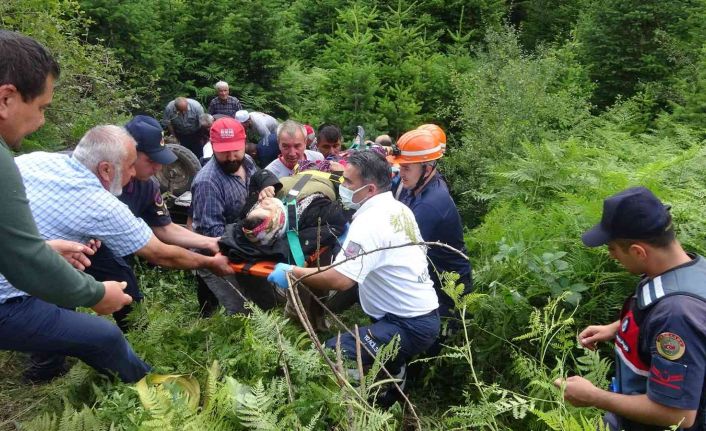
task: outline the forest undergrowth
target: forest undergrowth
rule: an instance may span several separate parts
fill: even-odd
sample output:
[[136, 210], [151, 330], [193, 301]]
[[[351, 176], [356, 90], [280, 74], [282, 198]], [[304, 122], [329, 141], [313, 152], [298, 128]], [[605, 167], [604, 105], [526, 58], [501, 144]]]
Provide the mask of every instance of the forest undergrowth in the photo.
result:
[[[638, 280], [611, 260], [606, 250], [585, 248], [579, 235], [601, 218], [602, 199], [629, 186], [644, 185], [670, 206], [677, 234], [687, 250], [705, 254], [706, 138], [706, 1], [611, 0], [443, 1], [256, 0], [227, 2], [161, 0], [114, 2], [106, 0], [11, 0], [0, 3], [0, 25], [37, 37], [58, 55], [63, 72], [45, 128], [25, 139], [25, 151], [54, 150], [73, 145], [88, 128], [99, 123], [121, 123], [133, 113], [159, 114], [167, 101], [181, 94], [207, 103], [214, 81], [225, 79], [247, 108], [315, 124], [330, 122], [340, 124], [348, 141], [359, 123], [371, 134], [388, 133], [394, 137], [425, 122], [437, 122], [448, 131], [448, 151], [439, 165], [464, 220], [467, 251], [473, 265], [474, 294], [460, 299], [454, 276], [448, 274], [446, 290], [457, 300], [458, 320], [447, 322], [445, 346], [438, 357], [419, 358], [415, 366], [422, 370], [408, 387], [410, 403], [380, 410], [369, 398], [382, 387], [375, 373], [343, 387], [297, 322], [284, 318], [282, 310], [253, 311], [250, 317], [217, 315], [200, 319], [192, 274], [142, 266], [137, 272], [146, 298], [131, 316], [136, 328], [127, 335], [136, 352], [167, 378], [129, 386], [101, 376], [78, 362], [67, 375], [40, 387], [21, 382], [25, 354], [0, 352], [0, 430], [401, 430], [596, 430], [602, 412], [570, 407], [552, 383], [557, 377], [578, 374], [605, 388], [614, 370], [611, 345], [592, 352], [579, 348], [576, 335], [587, 325], [612, 322]], [[342, 314], [347, 325], [367, 323], [361, 309], [355, 308]]]

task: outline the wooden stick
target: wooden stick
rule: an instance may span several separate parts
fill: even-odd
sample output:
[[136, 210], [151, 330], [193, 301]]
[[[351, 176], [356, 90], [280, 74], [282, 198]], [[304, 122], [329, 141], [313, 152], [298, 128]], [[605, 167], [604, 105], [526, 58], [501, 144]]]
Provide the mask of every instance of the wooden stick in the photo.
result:
[[288, 394], [290, 403], [294, 403], [294, 398], [291, 379], [283, 346], [280, 328], [277, 324], [277, 330], [278, 344], [280, 352], [280, 357], [282, 361], [282, 365], [284, 373], [288, 388]]
[[[342, 352], [340, 342], [341, 335], [340, 330], [337, 335], [336, 349], [337, 365], [342, 372], [344, 371], [343, 361], [342, 356]], [[352, 410], [352, 406], [348, 403], [346, 411], [348, 419], [349, 425], [349, 429], [353, 429], [354, 421], [354, 415]], [[347, 400], [349, 398], [349, 394], [345, 391], [343, 393], [344, 400]]]
[[[358, 326], [359, 325], [355, 324], [354, 329], [355, 334], [356, 350], [356, 360], [358, 369], [360, 384], [359, 388], [361, 396], [365, 396], [365, 377], [363, 371], [361, 348]], [[340, 331], [339, 333], [339, 339], [340, 337]]]
[[[387, 369], [384, 364], [381, 364], [381, 369], [387, 377], [394, 381], [391, 382], [400, 394], [408, 407], [414, 418], [417, 430], [422, 430], [421, 421], [417, 414], [411, 401], [395, 381], [395, 377]], [[309, 291], [317, 302], [321, 305], [323, 309], [333, 317], [335, 321], [351, 335], [355, 336], [355, 334], [319, 299]], [[303, 277], [290, 283], [291, 287], [295, 287], [301, 283]], [[375, 357], [374, 353], [370, 351], [366, 345], [361, 344], [361, 347], [367, 351], [372, 357]], [[302, 284], [303, 288], [308, 289], [308, 287]], [[287, 274], [291, 277], [291, 272]], [[367, 405], [367, 400], [365, 400], [365, 401]]]

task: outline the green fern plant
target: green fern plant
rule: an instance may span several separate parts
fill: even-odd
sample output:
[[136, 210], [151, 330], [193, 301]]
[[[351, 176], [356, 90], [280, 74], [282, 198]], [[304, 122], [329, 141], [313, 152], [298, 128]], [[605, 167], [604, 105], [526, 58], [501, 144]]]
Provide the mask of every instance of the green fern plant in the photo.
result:
[[546, 411], [534, 410], [531, 412], [538, 417], [542, 423], [546, 425], [550, 430], [559, 431], [609, 431], [608, 427], [603, 421], [601, 415], [594, 415], [588, 418], [581, 413], [574, 415], [563, 415], [560, 409]]
[[79, 410], [74, 409], [68, 402], [64, 402], [64, 411], [59, 415], [46, 413], [33, 419], [23, 424], [23, 430], [32, 431], [106, 431], [110, 428], [110, 424], [107, 424], [96, 415], [94, 410], [89, 407], [84, 406]]

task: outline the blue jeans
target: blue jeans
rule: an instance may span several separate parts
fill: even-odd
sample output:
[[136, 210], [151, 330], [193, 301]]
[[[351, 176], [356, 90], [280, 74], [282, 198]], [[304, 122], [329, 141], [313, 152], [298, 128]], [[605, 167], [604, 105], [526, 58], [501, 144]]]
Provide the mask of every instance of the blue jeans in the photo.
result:
[[[361, 345], [361, 360], [364, 366], [370, 366], [374, 361], [374, 357], [382, 346], [390, 342], [394, 336], [399, 334], [400, 341], [398, 354], [390, 366], [391, 372], [397, 368], [412, 357], [425, 351], [432, 346], [438, 337], [440, 329], [440, 318], [437, 309], [424, 315], [410, 318], [403, 318], [391, 314], [387, 314], [372, 324], [358, 328]], [[355, 337], [349, 333], [341, 334], [341, 350], [348, 359], [356, 360], [356, 350]], [[336, 349], [337, 336], [326, 341], [326, 348]], [[372, 357], [362, 346], [364, 345], [372, 352]]]
[[123, 381], [129, 383], [138, 381], [150, 370], [150, 366], [137, 357], [118, 327], [104, 318], [64, 309], [34, 297], [26, 296], [14, 299], [0, 305], [0, 349], [54, 355], [77, 357], [103, 374], [116, 375]]

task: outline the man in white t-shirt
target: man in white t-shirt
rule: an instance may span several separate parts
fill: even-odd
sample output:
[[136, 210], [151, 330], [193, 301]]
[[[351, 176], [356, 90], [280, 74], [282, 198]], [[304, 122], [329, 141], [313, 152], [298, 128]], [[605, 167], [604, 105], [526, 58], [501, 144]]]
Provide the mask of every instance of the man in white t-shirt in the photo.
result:
[[[371, 150], [355, 151], [349, 156], [344, 173], [344, 183], [340, 186], [339, 191], [343, 205], [357, 210], [335, 263], [342, 263], [305, 279], [306, 285], [317, 290], [346, 290], [358, 283], [360, 302], [364, 312], [372, 318], [373, 324], [359, 328], [360, 341], [375, 354], [398, 334], [400, 339], [399, 355], [390, 367], [393, 372], [409, 358], [428, 349], [438, 337], [440, 324], [438, 312], [438, 300], [428, 273], [425, 248], [420, 246], [380, 249], [422, 240], [414, 215], [405, 205], [394, 199], [391, 192], [390, 167], [381, 155]], [[281, 288], [287, 288], [287, 273], [291, 272], [296, 279], [316, 272], [318, 268], [305, 268], [279, 263], [268, 279]], [[350, 360], [356, 357], [355, 339], [350, 333], [341, 336], [341, 349]], [[374, 357], [363, 350], [361, 359], [364, 365], [372, 364]], [[327, 341], [326, 347], [335, 348], [335, 338]]]
[[306, 160], [315, 161], [324, 159], [323, 155], [318, 152], [306, 149], [306, 130], [303, 125], [292, 120], [288, 120], [279, 125], [277, 132], [277, 139], [280, 152], [279, 157], [267, 165], [265, 169], [269, 171], [279, 178], [293, 175], [293, 170], [300, 160]]

